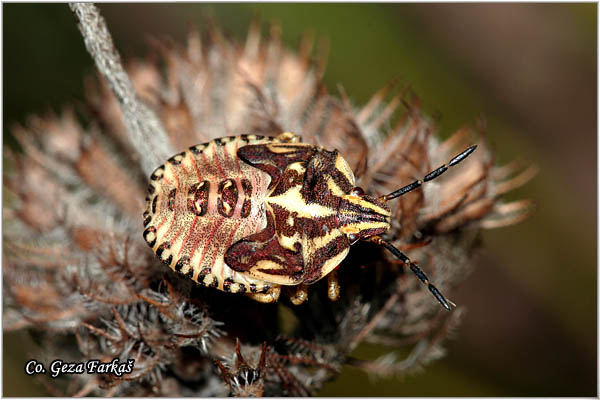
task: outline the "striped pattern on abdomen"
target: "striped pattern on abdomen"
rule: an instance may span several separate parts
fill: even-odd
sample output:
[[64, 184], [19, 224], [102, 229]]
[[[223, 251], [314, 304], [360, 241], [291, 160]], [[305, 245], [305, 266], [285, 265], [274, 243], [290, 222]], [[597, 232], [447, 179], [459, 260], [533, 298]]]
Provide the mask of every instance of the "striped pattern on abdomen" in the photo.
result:
[[233, 270], [224, 263], [224, 255], [232, 244], [243, 238], [263, 230], [267, 226], [264, 201], [271, 178], [268, 174], [247, 164], [236, 155], [240, 147], [250, 144], [259, 144], [272, 141], [273, 138], [250, 135], [243, 135], [234, 137], [222, 138], [196, 146], [174, 156], [153, 172], [148, 190], [147, 204], [144, 216], [144, 239], [162, 261], [176, 271], [203, 285], [229, 292], [267, 292], [270, 285]]

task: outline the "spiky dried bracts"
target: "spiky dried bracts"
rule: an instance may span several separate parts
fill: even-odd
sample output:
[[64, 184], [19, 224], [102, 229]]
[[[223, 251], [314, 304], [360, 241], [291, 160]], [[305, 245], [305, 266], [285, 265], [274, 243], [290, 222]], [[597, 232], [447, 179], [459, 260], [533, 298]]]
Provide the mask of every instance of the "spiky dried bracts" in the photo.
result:
[[[294, 307], [287, 298], [273, 304], [261, 304], [244, 297], [199, 286], [164, 266], [142, 239], [142, 217], [148, 181], [145, 158], [123, 122], [120, 107], [103, 80], [87, 79], [87, 106], [32, 119], [13, 130], [23, 151], [6, 149], [4, 228], [4, 329], [29, 329], [44, 350], [31, 350], [34, 356], [78, 362], [135, 359], [133, 371], [125, 375], [103, 374], [64, 375], [61, 380], [47, 380], [49, 387], [64, 395], [207, 396], [313, 395], [348, 362], [375, 374], [402, 374], [442, 355], [441, 343], [460, 321], [462, 306], [448, 315], [417, 279], [406, 273], [404, 265], [371, 242], [356, 244], [338, 268], [339, 301], [330, 302], [326, 279], [311, 286], [306, 303]], [[498, 168], [484, 136], [484, 127], [465, 128], [443, 141], [436, 137], [435, 123], [421, 112], [418, 100], [407, 90], [390, 85], [380, 91], [363, 107], [355, 107], [347, 97], [330, 95], [321, 82], [324, 56], [313, 56], [312, 43], [307, 37], [296, 53], [282, 47], [279, 27], [272, 27], [269, 40], [260, 35], [258, 25], [253, 25], [244, 44], [233, 43], [213, 27], [202, 34], [191, 33], [186, 45], [153, 41], [153, 57], [129, 63], [127, 70], [139, 97], [155, 112], [164, 127], [170, 147], [180, 150], [224, 136], [247, 134], [274, 136], [289, 130], [302, 137], [303, 142], [338, 150], [353, 170], [359, 186], [375, 196], [389, 193], [417, 179], [476, 142], [478, 150], [458, 168], [391, 203], [391, 228], [385, 238], [411, 257], [447, 296], [465, 275], [481, 229], [510, 225], [526, 217], [529, 202], [503, 203], [500, 196], [526, 182], [534, 172], [517, 163]], [[347, 355], [363, 341], [403, 346], [411, 353], [408, 359], [355, 360]], [[166, 159], [173, 155], [159, 148], [155, 151]]]

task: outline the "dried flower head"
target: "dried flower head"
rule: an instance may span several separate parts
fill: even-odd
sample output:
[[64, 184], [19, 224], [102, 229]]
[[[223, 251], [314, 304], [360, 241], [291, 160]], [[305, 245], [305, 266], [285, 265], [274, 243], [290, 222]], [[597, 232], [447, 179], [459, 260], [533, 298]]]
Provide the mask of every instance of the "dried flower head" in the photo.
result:
[[[67, 395], [253, 396], [270, 395], [313, 395], [348, 362], [378, 375], [401, 375], [443, 355], [441, 343], [459, 322], [462, 308], [446, 313], [418, 280], [404, 272], [403, 265], [376, 245], [357, 243], [339, 269], [341, 294], [338, 302], [329, 301], [324, 281], [313, 285], [308, 302], [297, 308], [284, 299], [277, 304], [260, 304], [244, 297], [197, 286], [163, 266], [140, 236], [148, 173], [177, 150], [224, 136], [249, 133], [274, 136], [292, 130], [307, 142], [338, 150], [353, 168], [359, 185], [372, 194], [386, 194], [420, 177], [474, 142], [480, 147], [462, 166], [392, 203], [393, 219], [389, 238], [421, 266], [446, 294], [465, 277], [480, 230], [515, 224], [527, 216], [529, 202], [502, 203], [501, 195], [525, 183], [535, 171], [517, 162], [498, 168], [484, 136], [485, 125], [462, 129], [443, 142], [436, 137], [434, 122], [422, 113], [418, 99], [406, 88], [394, 89], [394, 83], [376, 93], [366, 105], [358, 108], [342, 93], [340, 98], [328, 93], [321, 81], [325, 57], [313, 57], [312, 42], [307, 38], [296, 53], [282, 47], [279, 26], [273, 26], [266, 40], [253, 25], [243, 46], [228, 40], [213, 26], [201, 35], [193, 32], [185, 45], [154, 41], [155, 58], [130, 63], [125, 75], [114, 62], [98, 65], [103, 75], [119, 79], [87, 80], [87, 107], [76, 110], [67, 106], [61, 114], [32, 117], [26, 126], [13, 129], [23, 151], [6, 150], [5, 191], [9, 196], [4, 212], [4, 330], [29, 329], [43, 349], [39, 356], [73, 361], [135, 359], [131, 374], [73, 374], [51, 383], [56, 392]], [[347, 356], [362, 341], [407, 346], [411, 354], [403, 361], [391, 355], [375, 360], [357, 360]], [[102, 19], [84, 6], [75, 6], [83, 29], [105, 29]], [[112, 49], [107, 30], [102, 43]], [[141, 103], [128, 88], [129, 78]], [[94, 54], [94, 43], [85, 43]]]

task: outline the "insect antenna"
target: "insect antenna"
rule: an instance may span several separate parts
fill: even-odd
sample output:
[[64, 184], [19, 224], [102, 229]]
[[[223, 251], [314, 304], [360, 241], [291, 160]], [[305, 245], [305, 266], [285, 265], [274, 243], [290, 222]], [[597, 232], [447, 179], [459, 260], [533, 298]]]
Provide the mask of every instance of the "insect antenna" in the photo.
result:
[[381, 201], [385, 202], [401, 196], [419, 187], [424, 183], [434, 179], [440, 176], [450, 168], [459, 163], [469, 156], [476, 149], [477, 145], [472, 145], [453, 158], [447, 163], [432, 171], [425, 175], [422, 180], [417, 180], [391, 193], [377, 198]]
[[371, 236], [368, 240], [384, 247], [388, 250], [395, 256], [409, 266], [411, 270], [419, 279], [423, 283], [428, 286], [428, 288], [433, 295], [443, 307], [449, 311], [451, 310], [451, 305], [456, 306], [455, 304], [445, 298], [437, 288], [432, 284], [430, 282], [428, 278], [422, 270], [415, 264], [403, 253], [389, 242], [378, 236]]

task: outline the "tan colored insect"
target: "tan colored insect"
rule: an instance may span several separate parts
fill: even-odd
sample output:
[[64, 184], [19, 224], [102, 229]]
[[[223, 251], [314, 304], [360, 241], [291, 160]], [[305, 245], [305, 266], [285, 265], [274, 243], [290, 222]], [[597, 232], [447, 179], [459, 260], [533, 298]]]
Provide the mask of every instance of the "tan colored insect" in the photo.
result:
[[273, 302], [279, 298], [282, 286], [296, 286], [295, 294], [290, 298], [295, 305], [307, 299], [307, 286], [327, 276], [330, 299], [337, 300], [339, 292], [335, 269], [347, 255], [351, 245], [360, 240], [371, 241], [383, 246], [406, 264], [429, 289], [440, 303], [449, 310], [450, 304], [419, 268], [410, 259], [382, 237], [390, 228], [391, 212], [386, 202], [420, 187], [423, 183], [437, 177], [472, 153], [476, 146], [471, 146], [444, 165], [399, 190], [381, 197], [372, 197], [355, 185], [355, 178], [348, 164], [336, 150], [329, 151], [319, 146], [301, 143], [298, 136], [288, 132], [275, 137], [248, 135], [222, 138], [192, 147], [172, 157], [152, 173], [144, 220], [144, 239], [162, 261], [173, 269], [200, 284], [227, 292], [244, 293], [258, 301]]

